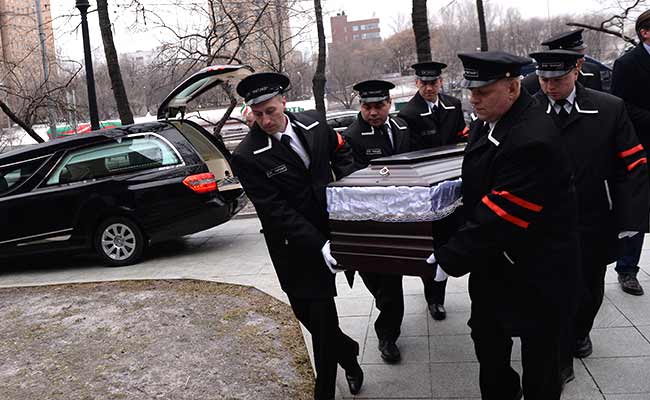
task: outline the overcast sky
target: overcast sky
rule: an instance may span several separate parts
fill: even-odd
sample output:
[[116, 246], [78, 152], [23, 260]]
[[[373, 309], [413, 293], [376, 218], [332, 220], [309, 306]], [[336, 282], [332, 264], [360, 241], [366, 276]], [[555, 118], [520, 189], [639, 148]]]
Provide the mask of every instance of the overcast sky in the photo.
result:
[[[325, 33], [329, 37], [329, 17], [344, 10], [350, 20], [376, 17], [380, 18], [380, 26], [383, 38], [393, 33], [397, 17], [401, 14], [410, 21], [410, 2], [403, 0], [322, 0], [325, 16]], [[546, 18], [564, 14], [588, 13], [601, 10], [603, 1], [593, 0], [486, 0], [485, 3], [499, 5], [504, 8], [512, 7], [518, 9], [524, 17], [536, 17]], [[80, 29], [71, 32], [79, 23], [80, 19], [73, 0], [54, 0], [52, 4], [56, 45], [68, 58], [81, 59], [83, 54]], [[140, 50], [152, 50], [159, 42], [160, 33], [150, 31], [137, 33], [128, 30], [127, 26], [134, 20], [133, 12], [125, 12], [114, 4], [129, 4], [130, 0], [109, 0], [109, 6], [115, 26], [115, 43], [119, 53], [128, 53]], [[101, 55], [103, 52], [96, 13], [92, 13], [89, 17], [93, 51]], [[449, 5], [453, 0], [428, 0], [427, 4], [430, 14], [435, 14], [436, 10]], [[154, 9], [157, 4], [169, 4], [170, 0], [140, 0]], [[91, 10], [94, 9], [95, 1], [91, 0]], [[73, 14], [73, 19], [64, 16]], [[191, 3], [199, 0], [186, 0]], [[316, 39], [314, 32], [312, 40]]]

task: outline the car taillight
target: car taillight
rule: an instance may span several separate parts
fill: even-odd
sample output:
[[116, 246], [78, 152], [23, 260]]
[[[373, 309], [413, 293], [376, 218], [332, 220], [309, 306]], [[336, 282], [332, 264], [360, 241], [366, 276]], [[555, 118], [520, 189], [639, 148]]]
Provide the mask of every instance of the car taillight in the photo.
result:
[[189, 176], [184, 179], [182, 183], [192, 190], [197, 193], [205, 193], [217, 190], [217, 184], [215, 176], [211, 173], [203, 173]]

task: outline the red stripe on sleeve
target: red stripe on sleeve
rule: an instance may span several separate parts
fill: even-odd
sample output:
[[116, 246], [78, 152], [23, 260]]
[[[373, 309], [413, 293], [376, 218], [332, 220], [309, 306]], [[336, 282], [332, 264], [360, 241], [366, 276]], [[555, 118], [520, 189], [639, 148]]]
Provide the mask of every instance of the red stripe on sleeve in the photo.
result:
[[643, 146], [640, 144], [627, 150], [619, 153], [617, 155], [618, 157], [623, 158], [627, 157], [641, 151], [643, 151]]
[[336, 151], [340, 150], [343, 146], [345, 143], [345, 141], [341, 135], [338, 132], [336, 133], [338, 142], [336, 149]]
[[627, 170], [630, 171], [632, 170], [639, 165], [643, 164], [647, 164], [647, 157], [646, 159], [645, 157], [638, 160], [627, 166]]
[[512, 215], [508, 213], [490, 200], [487, 196], [482, 197], [482, 202], [496, 214], [503, 219], [526, 230], [529, 225], [529, 222], [523, 220]]
[[500, 196], [519, 206], [535, 212], [540, 212], [543, 208], [543, 207], [534, 203], [530, 202], [512, 194], [507, 191], [497, 191], [499, 192], [493, 190], [492, 193]]

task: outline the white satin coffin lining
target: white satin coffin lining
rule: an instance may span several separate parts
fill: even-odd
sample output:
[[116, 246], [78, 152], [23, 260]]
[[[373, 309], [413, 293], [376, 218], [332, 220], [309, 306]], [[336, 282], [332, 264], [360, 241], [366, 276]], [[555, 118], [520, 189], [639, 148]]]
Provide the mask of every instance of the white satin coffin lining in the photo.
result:
[[433, 187], [412, 187], [400, 186], [378, 187], [327, 187], [327, 199], [329, 216], [332, 220], [355, 221], [362, 221], [367, 220], [381, 222], [418, 222], [439, 220], [446, 217], [462, 204], [461, 185], [461, 179], [450, 181], [444, 181]]

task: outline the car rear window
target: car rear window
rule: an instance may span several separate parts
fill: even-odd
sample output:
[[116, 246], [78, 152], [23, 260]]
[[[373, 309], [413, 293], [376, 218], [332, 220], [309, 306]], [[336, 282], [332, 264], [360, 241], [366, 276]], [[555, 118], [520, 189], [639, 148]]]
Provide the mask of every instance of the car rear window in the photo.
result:
[[73, 151], [65, 157], [63, 161], [55, 170], [47, 181], [47, 185], [63, 184], [101, 178], [114, 175], [177, 165], [182, 163], [181, 158], [173, 147], [165, 140], [157, 135], [148, 133], [129, 136], [120, 140]]
[[13, 163], [5, 166], [0, 166], [0, 196], [5, 194], [16, 188], [32, 176], [43, 164], [49, 156], [39, 157], [39, 158], [17, 163]]

